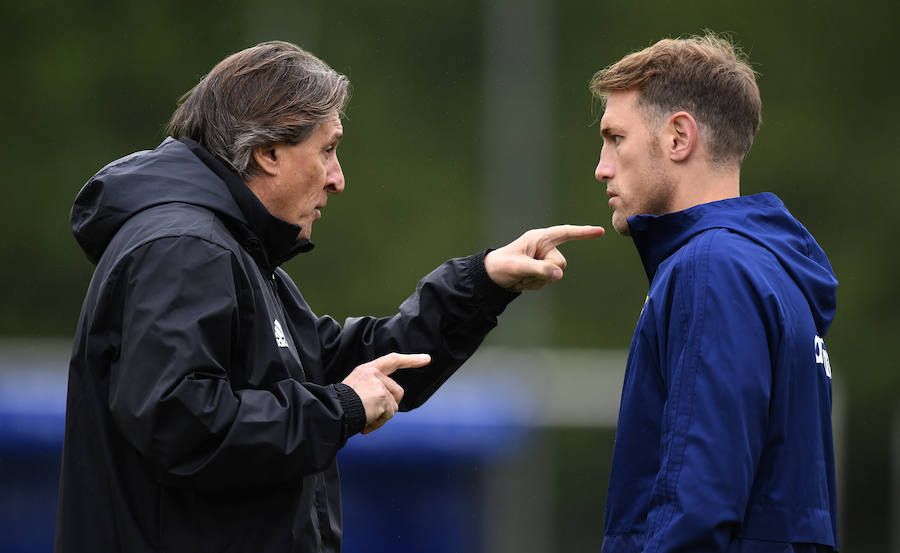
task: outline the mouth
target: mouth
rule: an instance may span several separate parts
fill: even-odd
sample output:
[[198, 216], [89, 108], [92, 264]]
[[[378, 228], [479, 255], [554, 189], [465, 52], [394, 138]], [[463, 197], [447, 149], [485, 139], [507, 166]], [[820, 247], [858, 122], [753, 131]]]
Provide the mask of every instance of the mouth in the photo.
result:
[[618, 197], [618, 194], [611, 190], [607, 189], [606, 193], [609, 198], [608, 203], [608, 204], [610, 208], [614, 208], [613, 203]]
[[324, 208], [324, 206], [318, 206], [314, 208], [314, 219], [317, 220], [321, 218], [322, 216], [322, 211]]

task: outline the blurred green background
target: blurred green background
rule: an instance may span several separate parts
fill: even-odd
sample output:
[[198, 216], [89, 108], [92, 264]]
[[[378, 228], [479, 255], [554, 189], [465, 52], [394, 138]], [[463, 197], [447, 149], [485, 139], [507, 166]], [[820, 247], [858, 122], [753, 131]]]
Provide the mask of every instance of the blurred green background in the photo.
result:
[[[1, 337], [71, 337], [92, 269], [68, 230], [68, 213], [76, 192], [95, 171], [116, 157], [158, 145], [177, 98], [225, 55], [264, 40], [281, 39], [301, 44], [350, 77], [354, 88], [339, 154], [349, 186], [343, 196], [332, 198], [312, 237], [318, 248], [286, 265], [315, 310], [338, 317], [391, 313], [423, 274], [447, 258], [501, 245], [529, 227], [564, 222], [610, 225], [603, 187], [592, 178], [600, 147], [599, 107], [586, 88], [593, 72], [662, 37], [712, 30], [730, 33], [751, 57], [763, 95], [763, 124], [743, 170], [742, 193], [775, 191], [827, 251], [840, 281], [837, 318], [827, 339], [836, 384], [845, 391], [847, 403], [842, 550], [879, 553], [890, 548], [890, 435], [900, 396], [900, 373], [893, 344], [900, 329], [900, 287], [896, 283], [898, 256], [894, 238], [900, 228], [898, 68], [900, 53], [896, 40], [900, 4], [884, 1], [713, 2], [545, 0], [465, 0], [450, 2], [383, 0], [173, 2], [72, 2], [35, 0], [0, 7], [0, 43], [3, 53], [2, 163], [7, 193], [0, 204], [3, 238], [0, 242]], [[563, 283], [511, 305], [491, 345], [626, 349], [648, 285], [630, 241], [613, 233], [598, 241], [564, 246], [570, 265]], [[581, 463], [594, 455], [605, 472], [611, 444], [561, 438]]]

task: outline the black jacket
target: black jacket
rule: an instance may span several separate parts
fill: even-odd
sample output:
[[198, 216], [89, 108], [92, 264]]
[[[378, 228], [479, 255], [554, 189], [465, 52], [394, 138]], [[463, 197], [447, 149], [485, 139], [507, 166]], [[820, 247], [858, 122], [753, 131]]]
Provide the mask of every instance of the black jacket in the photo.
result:
[[364, 409], [356, 393], [340, 381], [356, 366], [391, 351], [431, 353], [433, 362], [424, 368], [399, 371], [395, 377], [405, 390], [401, 411], [418, 407], [473, 353], [513, 295], [488, 279], [481, 255], [448, 261], [423, 279], [393, 318], [348, 318], [343, 328], [332, 318], [315, 316], [288, 275], [277, 266], [313, 245], [295, 239], [300, 228], [271, 216], [233, 170], [191, 141], [168, 139], [154, 150], [135, 153], [106, 166], [85, 185], [75, 201], [70, 220], [78, 243], [97, 266], [83, 305], [71, 360], [55, 551], [113, 552], [339, 551], [341, 539], [340, 491], [335, 459], [338, 450], [365, 425]]

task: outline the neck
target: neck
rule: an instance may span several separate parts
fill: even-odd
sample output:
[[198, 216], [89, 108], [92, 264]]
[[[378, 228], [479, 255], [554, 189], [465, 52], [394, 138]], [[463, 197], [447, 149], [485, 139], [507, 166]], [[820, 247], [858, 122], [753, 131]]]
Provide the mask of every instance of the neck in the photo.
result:
[[740, 196], [740, 174], [739, 167], [728, 166], [712, 168], [706, 167], [699, 171], [686, 170], [679, 180], [673, 200], [672, 211], [677, 212], [702, 204], [736, 197]]

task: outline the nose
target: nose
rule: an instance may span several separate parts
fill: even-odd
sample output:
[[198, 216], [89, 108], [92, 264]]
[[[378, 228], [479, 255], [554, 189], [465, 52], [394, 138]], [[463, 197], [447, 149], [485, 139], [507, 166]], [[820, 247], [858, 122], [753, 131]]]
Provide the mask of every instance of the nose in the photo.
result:
[[605, 182], [611, 180], [614, 176], [614, 166], [609, 157], [604, 155], [604, 150], [601, 150], [601, 156], [595, 170], [595, 177], [598, 181]]
[[328, 193], [336, 194], [342, 192], [345, 188], [345, 181], [341, 166], [336, 155], [335, 155], [328, 167], [326, 177], [326, 189]]

